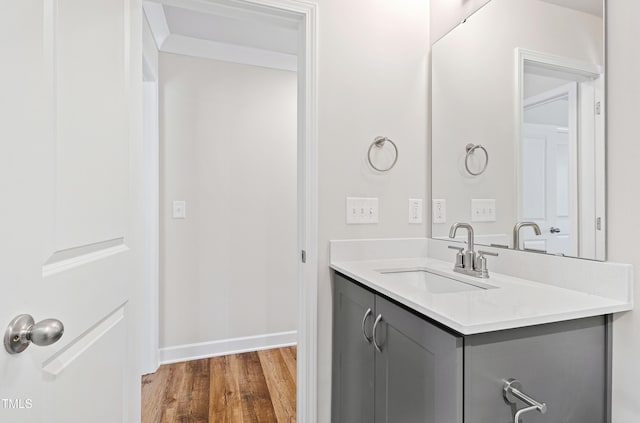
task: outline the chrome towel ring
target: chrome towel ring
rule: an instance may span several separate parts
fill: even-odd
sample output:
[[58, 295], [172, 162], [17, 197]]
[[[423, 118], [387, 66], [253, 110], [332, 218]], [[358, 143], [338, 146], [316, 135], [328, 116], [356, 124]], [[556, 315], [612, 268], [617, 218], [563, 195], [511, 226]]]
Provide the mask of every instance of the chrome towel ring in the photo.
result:
[[[374, 140], [369, 147], [367, 156], [370, 166], [377, 171], [382, 172], [386, 172], [390, 170], [394, 167], [397, 162], [398, 158], [398, 149], [396, 144], [390, 139], [382, 136], [377, 136]], [[393, 161], [389, 167], [385, 168], [380, 168], [374, 165], [371, 155], [374, 147], [378, 149], [382, 149], [387, 141], [392, 145], [395, 152]]]
[[[465, 168], [468, 173], [474, 176], [478, 176], [482, 174], [486, 169], [488, 165], [489, 157], [488, 153], [485, 147], [479, 144], [475, 145], [470, 143], [465, 146], [466, 151], [465, 162]], [[469, 163], [468, 163], [470, 155], [477, 149], [481, 149], [484, 153], [486, 159], [484, 164], [481, 170], [477, 172], [473, 172], [469, 167]]]

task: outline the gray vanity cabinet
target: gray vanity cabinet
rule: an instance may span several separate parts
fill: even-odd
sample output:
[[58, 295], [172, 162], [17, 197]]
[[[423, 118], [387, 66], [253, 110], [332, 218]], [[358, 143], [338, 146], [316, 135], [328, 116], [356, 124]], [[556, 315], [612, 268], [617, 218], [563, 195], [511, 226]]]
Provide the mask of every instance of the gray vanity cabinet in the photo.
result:
[[370, 340], [375, 309], [375, 295], [371, 292], [345, 280], [337, 274], [334, 290], [333, 325], [332, 419], [332, 423], [369, 423], [374, 422], [373, 416], [374, 410], [374, 375], [373, 371], [375, 350], [371, 342], [365, 339], [365, 333]]
[[[334, 290], [332, 417], [332, 423], [462, 423], [462, 338], [451, 334], [404, 309], [336, 274]], [[375, 318], [380, 318], [374, 335], [372, 324]]]
[[610, 423], [609, 361], [610, 357], [606, 316], [601, 316], [464, 336], [460, 336], [336, 273], [335, 277], [333, 350], [332, 423], [463, 423], [513, 423], [515, 412], [528, 406], [520, 400], [510, 404], [502, 395], [506, 379], [518, 379], [521, 383], [521, 391], [547, 406], [546, 415], [533, 410], [523, 414], [521, 423]]

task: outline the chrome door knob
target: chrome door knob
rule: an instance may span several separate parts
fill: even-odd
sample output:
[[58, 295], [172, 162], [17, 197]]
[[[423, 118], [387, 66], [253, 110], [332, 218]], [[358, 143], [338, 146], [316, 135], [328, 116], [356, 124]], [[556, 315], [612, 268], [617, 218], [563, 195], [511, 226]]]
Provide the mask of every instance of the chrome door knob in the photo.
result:
[[31, 315], [24, 314], [18, 316], [11, 321], [5, 332], [4, 341], [5, 348], [9, 354], [16, 354], [22, 352], [32, 343], [41, 346], [48, 346], [58, 341], [62, 336], [64, 332], [64, 325], [58, 319], [46, 319], [36, 323]]

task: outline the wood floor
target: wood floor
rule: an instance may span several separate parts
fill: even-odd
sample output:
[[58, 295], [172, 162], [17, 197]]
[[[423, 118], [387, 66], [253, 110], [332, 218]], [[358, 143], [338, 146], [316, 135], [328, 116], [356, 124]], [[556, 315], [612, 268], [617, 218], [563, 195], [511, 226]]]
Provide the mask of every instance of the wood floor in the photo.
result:
[[142, 379], [142, 423], [194, 423], [198, 422], [223, 423], [285, 423], [296, 422], [296, 347], [281, 348], [164, 365], [155, 374], [145, 375]]

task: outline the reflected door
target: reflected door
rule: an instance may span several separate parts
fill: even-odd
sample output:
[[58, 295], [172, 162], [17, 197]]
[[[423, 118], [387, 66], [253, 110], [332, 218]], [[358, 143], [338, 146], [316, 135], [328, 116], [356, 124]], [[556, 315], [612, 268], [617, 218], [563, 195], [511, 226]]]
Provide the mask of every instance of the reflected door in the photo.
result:
[[525, 108], [521, 147], [522, 176], [521, 181], [521, 221], [535, 221], [542, 230], [542, 236], [534, 236], [533, 232], [524, 232], [521, 237], [523, 243], [520, 248], [544, 251], [553, 254], [577, 255], [578, 249], [577, 223], [576, 154], [576, 83], [571, 83], [535, 96], [525, 100]]

